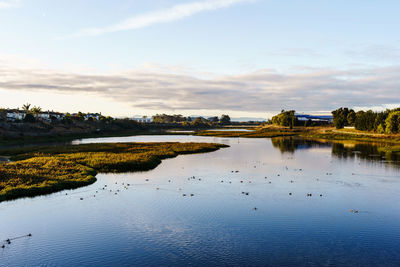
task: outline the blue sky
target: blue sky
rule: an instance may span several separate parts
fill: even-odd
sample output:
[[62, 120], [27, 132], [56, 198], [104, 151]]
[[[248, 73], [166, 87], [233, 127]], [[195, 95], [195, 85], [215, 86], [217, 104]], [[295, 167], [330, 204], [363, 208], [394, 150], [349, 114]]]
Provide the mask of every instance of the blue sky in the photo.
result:
[[45, 0], [0, 0], [0, 72], [0, 106], [9, 107], [21, 106], [25, 102], [31, 102], [47, 109], [62, 110], [100, 111], [116, 116], [129, 116], [137, 114], [171, 113], [194, 114], [229, 113], [235, 116], [269, 116], [282, 108], [291, 108], [306, 112], [326, 112], [337, 106], [366, 107], [382, 108], [400, 103], [400, 83], [396, 81], [400, 56], [400, 37], [398, 33], [400, 1], [354, 0], [350, 1], [306, 0], [285, 0], [279, 1], [257, 0], [199, 0], [195, 1], [153, 0], [142, 1], [62, 0], [55, 1]]

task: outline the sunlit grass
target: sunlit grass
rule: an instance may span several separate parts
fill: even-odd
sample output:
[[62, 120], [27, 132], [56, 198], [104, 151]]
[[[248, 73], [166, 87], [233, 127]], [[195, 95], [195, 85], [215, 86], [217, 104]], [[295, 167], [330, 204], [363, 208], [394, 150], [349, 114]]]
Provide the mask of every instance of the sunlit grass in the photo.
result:
[[96, 181], [95, 175], [99, 172], [121, 172], [149, 170], [160, 164], [162, 159], [173, 157], [183, 154], [209, 152], [214, 151], [227, 145], [204, 143], [118, 143], [116, 144], [91, 144], [75, 146], [60, 146], [36, 148], [19, 149], [8, 151], [2, 151], [1, 154], [11, 156], [13, 162], [0, 164], [0, 201], [28, 196], [34, 196], [59, 191], [65, 189], [71, 189], [90, 184]]

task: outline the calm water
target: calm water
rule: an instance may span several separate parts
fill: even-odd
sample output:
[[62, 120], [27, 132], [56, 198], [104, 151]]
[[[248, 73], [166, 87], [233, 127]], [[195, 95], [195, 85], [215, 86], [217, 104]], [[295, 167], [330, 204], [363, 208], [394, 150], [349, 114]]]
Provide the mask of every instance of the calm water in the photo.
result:
[[[135, 141], [198, 141], [227, 143], [232, 147], [206, 154], [186, 155], [166, 160], [154, 170], [146, 172], [119, 174], [100, 174], [96, 183], [87, 187], [36, 198], [0, 203], [0, 240], [32, 233], [32, 237], [15, 240], [0, 251], [0, 266], [188, 266], [232, 265], [253, 266], [265, 265], [300, 266], [400, 266], [400, 175], [399, 154], [381, 154], [377, 147], [367, 145], [345, 146], [290, 139], [236, 139], [181, 136], [137, 136], [129, 137], [80, 140], [73, 143]], [[107, 184], [107, 190], [100, 190]]]

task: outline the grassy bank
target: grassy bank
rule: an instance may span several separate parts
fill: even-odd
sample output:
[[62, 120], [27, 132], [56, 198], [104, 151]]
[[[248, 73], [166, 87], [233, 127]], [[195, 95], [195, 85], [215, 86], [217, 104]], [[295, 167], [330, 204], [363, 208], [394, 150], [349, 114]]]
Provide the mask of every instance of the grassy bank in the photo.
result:
[[400, 144], [400, 134], [391, 135], [383, 134], [378, 134], [370, 132], [359, 131], [352, 129], [344, 129], [338, 130], [333, 127], [324, 126], [318, 127], [295, 127], [291, 129], [288, 127], [284, 127], [272, 125], [266, 125], [268, 126], [259, 127], [250, 132], [236, 131], [203, 131], [197, 132], [193, 135], [203, 136], [226, 137], [262, 138], [267, 138], [291, 136], [299, 136], [299, 137], [316, 139], [334, 141], [351, 141], [381, 143], [396, 144]]
[[121, 172], [150, 170], [159, 165], [162, 159], [174, 157], [181, 154], [201, 153], [214, 151], [227, 146], [220, 144], [198, 143], [119, 143], [115, 144], [91, 144], [75, 146], [65, 146], [43, 147], [39, 149], [28, 148], [0, 151], [0, 155], [9, 156], [12, 162], [0, 164], [0, 201], [8, 200], [23, 197], [40, 195], [83, 186], [96, 182], [96, 172]]
[[338, 130], [332, 127], [317, 127], [314, 129], [308, 130], [304, 130], [299, 133], [299, 136], [308, 138], [312, 138], [329, 140], [336, 141], [353, 141], [373, 143], [400, 144], [400, 134], [394, 134], [390, 135], [386, 134], [378, 134], [371, 132], [358, 131], [353, 129], [342, 129]]

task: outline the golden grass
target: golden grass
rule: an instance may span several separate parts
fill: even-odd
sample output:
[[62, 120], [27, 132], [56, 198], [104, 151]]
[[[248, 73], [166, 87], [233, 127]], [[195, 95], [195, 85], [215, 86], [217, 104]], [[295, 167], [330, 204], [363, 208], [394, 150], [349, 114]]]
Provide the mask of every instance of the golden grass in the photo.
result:
[[182, 154], [209, 152], [228, 146], [220, 144], [200, 143], [118, 143], [116, 144], [93, 144], [74, 146], [50, 147], [43, 147], [34, 151], [30, 148], [7, 151], [2, 151], [1, 154], [10, 156], [14, 162], [0, 164], [0, 202], [6, 200], [29, 196], [33, 196], [55, 192], [66, 189], [71, 189], [90, 184], [96, 181], [95, 175], [99, 172], [117, 172], [140, 171], [148, 170], [154, 168], [161, 163], [162, 159], [173, 157]]

